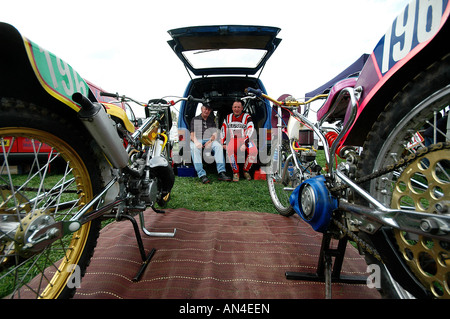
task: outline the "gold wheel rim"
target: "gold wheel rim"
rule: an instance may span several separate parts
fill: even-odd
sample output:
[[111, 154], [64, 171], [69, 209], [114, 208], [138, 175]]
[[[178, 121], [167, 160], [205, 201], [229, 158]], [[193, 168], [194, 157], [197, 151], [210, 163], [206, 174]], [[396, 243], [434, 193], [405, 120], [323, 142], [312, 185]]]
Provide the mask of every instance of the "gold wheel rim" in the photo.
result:
[[[423, 158], [419, 158], [405, 168], [395, 185], [392, 198], [392, 208], [399, 208], [408, 206], [418, 211], [433, 214], [439, 214], [435, 206], [450, 201], [450, 181], [448, 177], [449, 170], [448, 165], [450, 157], [450, 149], [444, 149], [430, 153]], [[404, 259], [410, 268], [424, 286], [437, 298], [450, 298], [449, 284], [450, 280], [450, 243], [429, 237], [410, 234], [399, 230], [394, 230], [395, 238]]]
[[[82, 160], [76, 151], [66, 142], [47, 132], [30, 128], [0, 128], [0, 137], [23, 137], [41, 142], [54, 148], [69, 165], [72, 170], [72, 174], [75, 179], [75, 183], [78, 195], [79, 203], [77, 207], [81, 207], [94, 196], [88, 171]], [[90, 222], [82, 226], [77, 232], [73, 233], [68, 245], [57, 264], [57, 269], [50, 270], [51, 278], [47, 284], [39, 289], [38, 298], [49, 299], [56, 299], [61, 294], [75, 270], [74, 265], [78, 264], [86, 244], [90, 228]], [[0, 155], [3, 155], [1, 148]], [[48, 276], [47, 271], [44, 275]]]

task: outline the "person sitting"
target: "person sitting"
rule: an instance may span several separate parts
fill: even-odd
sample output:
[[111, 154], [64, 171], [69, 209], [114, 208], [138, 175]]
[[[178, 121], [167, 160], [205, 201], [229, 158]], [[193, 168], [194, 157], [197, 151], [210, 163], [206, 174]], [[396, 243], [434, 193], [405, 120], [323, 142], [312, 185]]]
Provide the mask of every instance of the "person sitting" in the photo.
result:
[[210, 182], [203, 167], [203, 159], [202, 154], [204, 149], [211, 149], [211, 154], [214, 154], [214, 158], [219, 176], [219, 181], [229, 181], [232, 179], [226, 175], [225, 163], [222, 146], [217, 140], [218, 134], [214, 119], [210, 116], [212, 108], [207, 104], [201, 106], [201, 114], [195, 117], [191, 121], [191, 131], [190, 136], [191, 140], [190, 145], [191, 155], [197, 175], [204, 184], [210, 183]]
[[223, 146], [227, 153], [233, 172], [233, 181], [239, 181], [239, 163], [244, 163], [243, 170], [244, 171], [243, 175], [248, 180], [252, 180], [249, 171], [253, 164], [256, 160], [258, 151], [256, 145], [252, 139], [253, 134], [255, 130], [251, 116], [247, 113], [243, 112], [243, 102], [240, 100], [236, 100], [232, 106], [232, 112], [226, 116], [221, 128]]

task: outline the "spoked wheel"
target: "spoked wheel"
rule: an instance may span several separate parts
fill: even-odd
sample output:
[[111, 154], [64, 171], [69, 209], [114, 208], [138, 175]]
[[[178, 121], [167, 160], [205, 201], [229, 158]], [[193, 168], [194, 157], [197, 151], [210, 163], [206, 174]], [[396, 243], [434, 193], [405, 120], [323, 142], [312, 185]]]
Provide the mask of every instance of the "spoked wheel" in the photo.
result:
[[[450, 124], [448, 117], [450, 98], [450, 61], [449, 57], [435, 64], [417, 77], [394, 99], [378, 120], [366, 142], [359, 167], [359, 176], [365, 176], [376, 170], [394, 163], [404, 156], [436, 143], [449, 141]], [[371, 194], [387, 207], [408, 209], [409, 208], [430, 214], [429, 225], [430, 235], [433, 231], [433, 215], [450, 213], [450, 150], [446, 147], [429, 153], [411, 163], [406, 167], [381, 178], [372, 180], [367, 188]], [[391, 238], [401, 257], [414, 275], [431, 295], [437, 298], [450, 298], [449, 284], [450, 280], [450, 242], [442, 241], [397, 230], [391, 230]]]
[[99, 220], [85, 224], [76, 232], [56, 240], [45, 240], [38, 244], [32, 244], [38, 231], [58, 221], [70, 219], [81, 207], [90, 200], [98, 189], [101, 178], [95, 167], [96, 162], [84, 136], [68, 123], [64, 123], [55, 115], [51, 116], [42, 114], [14, 100], [2, 99], [0, 124], [0, 298], [66, 298], [72, 295], [83, 274], [94, 249], [100, 228]]
[[[443, 149], [432, 153], [411, 163], [402, 173], [397, 180], [392, 197], [392, 207], [406, 209], [410, 208], [418, 211], [430, 213], [430, 219], [425, 221], [423, 227], [427, 227], [431, 235], [438, 226], [431, 216], [435, 214], [447, 214], [450, 201], [450, 149]], [[445, 242], [432, 237], [416, 235], [396, 230], [394, 232], [397, 244], [406, 262], [425, 287], [431, 291], [434, 296], [449, 298], [450, 294], [449, 284], [450, 276], [450, 242]]]
[[270, 196], [276, 210], [283, 216], [290, 216], [295, 212], [290, 203], [289, 198], [292, 192], [300, 183], [300, 179], [298, 177], [298, 173], [295, 167], [293, 156], [296, 154], [291, 154], [287, 140], [285, 141], [282, 146], [281, 150], [278, 155], [278, 160], [273, 161], [271, 170], [267, 175], [267, 179]]

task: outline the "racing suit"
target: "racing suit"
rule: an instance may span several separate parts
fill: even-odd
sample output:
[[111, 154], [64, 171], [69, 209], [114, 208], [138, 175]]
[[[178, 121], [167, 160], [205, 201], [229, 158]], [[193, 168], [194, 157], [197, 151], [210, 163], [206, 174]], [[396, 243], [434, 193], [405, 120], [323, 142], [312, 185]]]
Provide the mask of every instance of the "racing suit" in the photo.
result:
[[[239, 164], [244, 162], [243, 170], [247, 173], [256, 161], [258, 151], [256, 145], [252, 139], [252, 136], [255, 130], [251, 116], [246, 113], [242, 113], [237, 117], [232, 113], [225, 118], [221, 128], [222, 140], [222, 144], [227, 146], [226, 147], [227, 154], [234, 174], [239, 174]], [[240, 148], [244, 143], [246, 146], [246, 151], [242, 152]]]

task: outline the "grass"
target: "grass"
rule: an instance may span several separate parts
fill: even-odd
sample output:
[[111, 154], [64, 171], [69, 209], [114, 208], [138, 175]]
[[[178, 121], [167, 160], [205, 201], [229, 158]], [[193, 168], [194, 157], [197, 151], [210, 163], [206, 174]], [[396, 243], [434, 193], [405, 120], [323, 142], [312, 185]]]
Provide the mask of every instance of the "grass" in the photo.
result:
[[[216, 172], [207, 173], [211, 183], [203, 185], [197, 177], [176, 177], [175, 183], [171, 195], [171, 199], [166, 208], [184, 208], [196, 211], [246, 211], [270, 213], [277, 213], [271, 201], [266, 180], [254, 180], [248, 181], [242, 178], [239, 182], [228, 182], [218, 181]], [[229, 177], [232, 174], [228, 173]]]
[[[218, 181], [215, 169], [215, 165], [206, 165], [205, 169], [212, 184], [202, 184], [197, 177], [176, 177], [175, 183], [171, 195], [171, 199], [167, 205], [167, 208], [183, 208], [196, 211], [246, 211], [270, 213], [278, 214], [271, 201], [266, 180], [254, 180], [248, 181], [241, 177], [240, 182], [228, 182]], [[325, 166], [325, 158], [323, 150], [317, 152], [317, 160], [320, 165]], [[228, 169], [227, 175], [231, 176], [232, 172]]]

